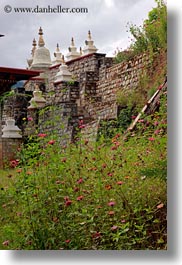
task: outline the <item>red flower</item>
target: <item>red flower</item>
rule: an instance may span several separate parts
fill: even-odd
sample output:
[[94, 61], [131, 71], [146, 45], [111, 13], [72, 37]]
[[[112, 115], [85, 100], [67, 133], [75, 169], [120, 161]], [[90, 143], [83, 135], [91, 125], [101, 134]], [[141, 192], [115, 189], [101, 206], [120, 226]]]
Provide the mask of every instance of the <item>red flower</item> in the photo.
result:
[[72, 203], [72, 201], [68, 199], [65, 203], [65, 206], [70, 206]]
[[118, 185], [121, 185], [125, 182], [120, 181], [117, 182]]
[[116, 203], [114, 201], [110, 201], [108, 204], [108, 206], [114, 206]]
[[65, 240], [65, 243], [69, 244], [71, 241], [72, 240], [69, 239]]
[[83, 120], [79, 120], [79, 127], [80, 129], [85, 128], [85, 125], [83, 124]]
[[156, 140], [152, 137], [149, 137], [148, 139], [149, 141], [153, 141]]
[[77, 201], [80, 201], [85, 197], [81, 195], [77, 197]]
[[99, 232], [94, 232], [96, 233], [92, 234], [92, 238], [95, 239], [100, 238], [101, 237], [101, 233]]
[[79, 178], [81, 179], [77, 180], [77, 183], [80, 184], [83, 182], [83, 178]]
[[47, 143], [50, 145], [53, 145], [55, 142], [55, 140], [51, 140]]
[[118, 229], [118, 226], [115, 226], [115, 225], [111, 227], [111, 230], [114, 231]]
[[41, 133], [40, 134], [39, 132], [38, 137], [43, 138], [47, 136], [47, 134]]
[[10, 164], [11, 168], [14, 168], [18, 166], [19, 162], [19, 160], [14, 160], [10, 161]]
[[74, 192], [78, 192], [79, 190], [78, 186], [77, 188], [76, 186], [74, 189]]

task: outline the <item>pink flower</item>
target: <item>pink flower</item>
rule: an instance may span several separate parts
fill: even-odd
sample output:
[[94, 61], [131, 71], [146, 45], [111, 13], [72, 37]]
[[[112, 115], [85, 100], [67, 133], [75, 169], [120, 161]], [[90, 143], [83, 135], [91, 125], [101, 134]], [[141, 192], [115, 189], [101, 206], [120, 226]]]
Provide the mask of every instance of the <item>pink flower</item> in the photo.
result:
[[9, 240], [7, 240], [2, 243], [4, 246], [8, 246], [9, 244]]
[[85, 197], [81, 195], [77, 197], [77, 201], [80, 201]]
[[72, 240], [69, 239], [65, 240], [65, 243], [69, 244], [71, 241]]
[[33, 121], [33, 118], [32, 117], [28, 117], [28, 121]]
[[95, 239], [100, 238], [101, 237], [101, 233], [99, 232], [94, 232], [96, 233], [92, 234], [92, 238]]
[[77, 188], [76, 186], [74, 189], [74, 192], [78, 192], [79, 190], [78, 186]]
[[118, 229], [118, 226], [115, 225], [111, 227], [111, 230], [114, 231]]
[[153, 141], [156, 140], [152, 137], [149, 137], [148, 139], [149, 141]]
[[55, 140], [51, 140], [47, 143], [50, 145], [53, 145], [55, 142]]
[[77, 183], [80, 184], [83, 182], [83, 178], [79, 178], [81, 179], [77, 180]]
[[118, 185], [121, 185], [125, 182], [120, 181], [117, 182]]
[[160, 130], [155, 130], [154, 134], [156, 135], [160, 133]]
[[120, 221], [122, 222], [120, 223], [125, 223], [127, 221], [124, 219]]
[[38, 137], [43, 138], [45, 138], [47, 135], [48, 134], [40, 133], [39, 132]]
[[72, 203], [72, 201], [68, 199], [65, 203], [65, 206], [70, 206]]
[[108, 204], [108, 206], [114, 206], [116, 203], [114, 201], [110, 201]]
[[11, 168], [14, 168], [18, 166], [19, 162], [19, 160], [14, 160], [10, 161], [10, 164]]
[[115, 214], [115, 212], [114, 211], [110, 211], [107, 213], [111, 216]]
[[83, 124], [83, 120], [79, 120], [79, 127], [80, 129], [85, 128], [85, 125]]

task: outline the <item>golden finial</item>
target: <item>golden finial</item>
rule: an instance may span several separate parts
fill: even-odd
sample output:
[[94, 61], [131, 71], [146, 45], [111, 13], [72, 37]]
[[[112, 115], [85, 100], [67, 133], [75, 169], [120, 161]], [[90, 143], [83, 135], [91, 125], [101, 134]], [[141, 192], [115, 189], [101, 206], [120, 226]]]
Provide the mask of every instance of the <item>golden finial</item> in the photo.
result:
[[71, 42], [71, 46], [75, 46], [74, 42], [74, 38], [72, 36]]
[[37, 46], [36, 41], [34, 37], [32, 45], [33, 46], [32, 51], [32, 56], [34, 56], [34, 53], [36, 49], [36, 44]]
[[57, 42], [56, 51], [56, 52], [60, 52], [59, 45]]
[[82, 55], [82, 47], [80, 47], [80, 55]]
[[43, 47], [45, 44], [44, 40], [43, 39], [43, 35], [42, 37], [43, 33], [41, 26], [39, 29], [39, 42], [38, 40], [39, 47]]
[[91, 33], [89, 29], [88, 34], [88, 40], [91, 40]]
[[62, 54], [62, 64], [65, 64], [64, 54], [63, 56]]

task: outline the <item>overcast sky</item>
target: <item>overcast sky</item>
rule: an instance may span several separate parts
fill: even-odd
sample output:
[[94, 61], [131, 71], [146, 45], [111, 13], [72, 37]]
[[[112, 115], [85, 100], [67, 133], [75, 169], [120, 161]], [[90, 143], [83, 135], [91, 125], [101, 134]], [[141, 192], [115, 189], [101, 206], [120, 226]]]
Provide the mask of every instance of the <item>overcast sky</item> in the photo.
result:
[[[45, 45], [51, 52], [52, 59], [57, 43], [59, 43], [61, 51], [66, 55], [70, 42], [72, 36], [74, 36], [76, 47], [84, 46], [84, 42], [87, 38], [87, 34], [88, 30], [91, 30], [93, 40], [99, 52], [104, 53], [112, 57], [117, 47], [124, 49], [130, 44], [129, 39], [130, 35], [127, 31], [127, 22], [130, 22], [139, 26], [147, 18], [148, 12], [157, 5], [154, 0], [51, 0], [41, 0], [36, 1], [30, 0], [25, 1], [23, 0], [1, 0], [0, 5], [0, 34], [4, 34], [5, 37], [0, 38], [0, 66], [4, 66], [22, 68], [26, 68], [27, 64], [26, 59], [30, 57], [32, 46], [32, 41], [34, 37], [38, 41], [38, 30], [40, 26], [43, 28]], [[13, 9], [14, 8], [28, 7], [35, 8], [38, 4], [39, 8], [48, 6], [55, 7], [58, 5], [64, 7], [82, 7], [88, 9], [88, 13], [73, 14], [53, 13], [48, 14], [42, 13], [15, 13]], [[12, 7], [12, 11], [7, 14], [4, 10], [7, 5]]]

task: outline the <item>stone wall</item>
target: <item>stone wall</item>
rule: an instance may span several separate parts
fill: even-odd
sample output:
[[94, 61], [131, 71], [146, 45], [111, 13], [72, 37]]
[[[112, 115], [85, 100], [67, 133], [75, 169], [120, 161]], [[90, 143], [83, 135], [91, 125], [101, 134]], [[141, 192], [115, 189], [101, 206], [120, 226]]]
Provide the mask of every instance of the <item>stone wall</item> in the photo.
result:
[[21, 139], [5, 138], [0, 138], [0, 167], [1, 169], [5, 167], [10, 165], [10, 161], [15, 160], [17, 157], [17, 151], [20, 146], [22, 142], [22, 140]]
[[[149, 55], [145, 54], [137, 56], [131, 60], [117, 64], [113, 64], [113, 58], [105, 57], [105, 54], [94, 53], [66, 62], [66, 63], [73, 76], [73, 82], [62, 82], [57, 85], [54, 84], [55, 76], [59, 70], [59, 65], [51, 67], [44, 75], [45, 79], [37, 79], [37, 83], [41, 85], [43, 81], [45, 85], [45, 90], [43, 90], [43, 95], [47, 102], [45, 108], [41, 115], [36, 116], [37, 110], [33, 113], [28, 115], [35, 116], [36, 124], [27, 126], [41, 132], [56, 130], [61, 137], [65, 134], [67, 134], [71, 141], [74, 136], [74, 129], [77, 125], [80, 117], [83, 118], [85, 126], [84, 130], [82, 130], [85, 135], [91, 135], [90, 131], [93, 129], [95, 136], [95, 129], [94, 124], [98, 124], [98, 120], [107, 120], [116, 119], [118, 115], [117, 95], [118, 91], [136, 88], [141, 78], [150, 67], [151, 63]], [[36, 79], [29, 81], [26, 85], [26, 91], [31, 91], [36, 82]]]

